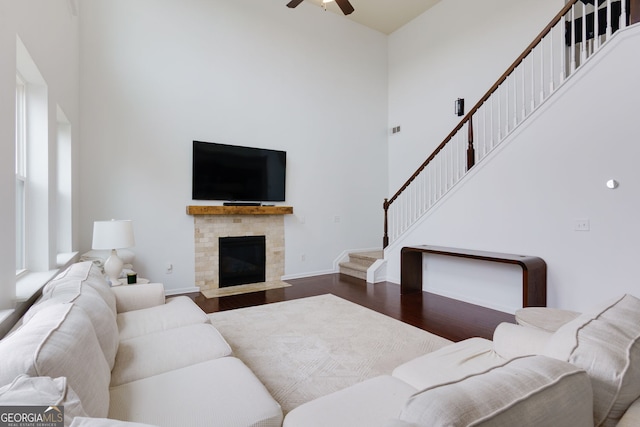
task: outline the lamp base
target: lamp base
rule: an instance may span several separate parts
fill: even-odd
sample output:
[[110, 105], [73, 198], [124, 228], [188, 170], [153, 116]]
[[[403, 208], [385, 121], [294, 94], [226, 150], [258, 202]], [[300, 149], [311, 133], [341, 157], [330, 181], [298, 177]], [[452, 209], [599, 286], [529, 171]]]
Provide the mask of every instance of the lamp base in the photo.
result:
[[104, 264], [104, 273], [108, 276], [112, 286], [116, 286], [121, 285], [119, 278], [122, 272], [124, 264], [122, 260], [118, 257], [116, 249], [112, 249], [111, 254]]

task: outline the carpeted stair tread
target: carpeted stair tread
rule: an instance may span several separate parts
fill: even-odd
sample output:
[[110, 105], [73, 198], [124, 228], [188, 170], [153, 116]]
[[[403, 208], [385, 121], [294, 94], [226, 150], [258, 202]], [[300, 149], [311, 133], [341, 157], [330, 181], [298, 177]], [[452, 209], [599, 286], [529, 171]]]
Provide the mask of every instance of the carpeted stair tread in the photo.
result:
[[355, 252], [349, 253], [349, 261], [343, 262], [339, 264], [340, 273], [349, 276], [365, 280], [367, 279], [367, 271], [369, 267], [375, 263], [375, 261], [384, 258], [383, 251], [368, 251], [364, 252]]
[[372, 251], [370, 252], [360, 252], [350, 253], [349, 256], [350, 262], [358, 263], [364, 265], [369, 266], [373, 264], [376, 260], [385, 258], [382, 251]]
[[348, 261], [348, 262], [339, 263], [340, 267], [344, 267], [353, 270], [366, 272], [368, 270], [368, 266], [363, 265], [355, 262]]
[[364, 280], [368, 279], [367, 278], [367, 271], [368, 267], [356, 263], [350, 262], [345, 262], [339, 264], [340, 273], [348, 276]]

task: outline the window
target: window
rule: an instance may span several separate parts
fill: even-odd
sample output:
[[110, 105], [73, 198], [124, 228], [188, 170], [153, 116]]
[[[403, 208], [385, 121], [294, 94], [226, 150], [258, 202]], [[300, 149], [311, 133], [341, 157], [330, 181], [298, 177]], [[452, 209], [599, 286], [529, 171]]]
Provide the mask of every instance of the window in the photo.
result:
[[16, 188], [16, 275], [20, 274], [26, 270], [25, 254], [26, 252], [26, 235], [25, 230], [26, 214], [25, 204], [27, 187], [26, 182], [27, 178], [26, 161], [26, 96], [25, 83], [22, 77], [18, 74], [16, 77], [16, 91], [15, 114], [16, 119], [15, 134], [15, 164]]
[[56, 202], [57, 212], [56, 217], [57, 223], [56, 227], [57, 235], [57, 255], [61, 256], [71, 253], [73, 245], [72, 242], [72, 128], [70, 123], [60, 106], [57, 106], [57, 137], [56, 141], [57, 149], [57, 187]]

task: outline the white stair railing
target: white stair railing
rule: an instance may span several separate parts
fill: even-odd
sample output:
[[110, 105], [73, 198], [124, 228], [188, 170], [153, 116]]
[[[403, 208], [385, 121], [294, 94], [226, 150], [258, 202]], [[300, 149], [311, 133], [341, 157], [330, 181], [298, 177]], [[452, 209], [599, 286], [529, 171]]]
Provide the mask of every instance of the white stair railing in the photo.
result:
[[559, 88], [562, 83], [574, 73], [595, 53], [602, 48], [615, 31], [628, 25], [629, 8], [626, 0], [572, 0], [567, 4], [470, 111], [392, 198], [384, 200], [384, 227], [383, 248], [387, 246], [405, 232], [463, 178], [467, 171], [484, 158]]

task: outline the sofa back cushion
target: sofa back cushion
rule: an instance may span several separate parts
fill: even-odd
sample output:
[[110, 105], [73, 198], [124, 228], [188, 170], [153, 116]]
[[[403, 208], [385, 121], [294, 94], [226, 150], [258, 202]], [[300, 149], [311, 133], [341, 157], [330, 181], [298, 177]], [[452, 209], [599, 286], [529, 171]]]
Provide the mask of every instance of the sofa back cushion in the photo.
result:
[[47, 294], [58, 285], [68, 283], [69, 281], [80, 280], [86, 285], [91, 287], [96, 290], [107, 304], [114, 314], [116, 313], [116, 300], [111, 289], [99, 267], [91, 262], [79, 262], [72, 265], [60, 273], [43, 288], [43, 294]]
[[561, 327], [554, 333], [547, 344], [544, 353], [552, 357], [569, 362], [585, 370], [591, 379], [594, 397], [594, 414], [595, 426], [614, 427], [632, 402], [640, 397], [640, 300], [630, 295], [625, 295], [597, 309], [582, 315]]
[[407, 402], [400, 415], [400, 420], [414, 425], [427, 427], [462, 426], [505, 427], [518, 426], [593, 427], [592, 404], [592, 395], [588, 377], [585, 372], [567, 363], [543, 356], [528, 356], [522, 358], [514, 359], [501, 366], [448, 383], [431, 387], [415, 394]]
[[78, 307], [82, 308], [88, 316], [94, 329], [102, 351], [110, 369], [113, 368], [119, 344], [119, 333], [115, 315], [97, 291], [93, 288], [87, 285], [85, 281], [78, 279], [67, 279], [65, 283], [61, 283], [43, 295], [41, 301], [31, 307], [22, 320], [27, 322], [38, 312], [49, 306], [58, 304], [73, 303]]
[[0, 342], [0, 359], [2, 366], [0, 373], [0, 386], [12, 383], [17, 376], [24, 374], [31, 376], [66, 377], [68, 384], [78, 395], [87, 414], [91, 416], [102, 417], [107, 416], [109, 407], [109, 393], [110, 371], [100, 347], [92, 325], [84, 310], [74, 304], [56, 304], [44, 308], [36, 313], [31, 319]]

